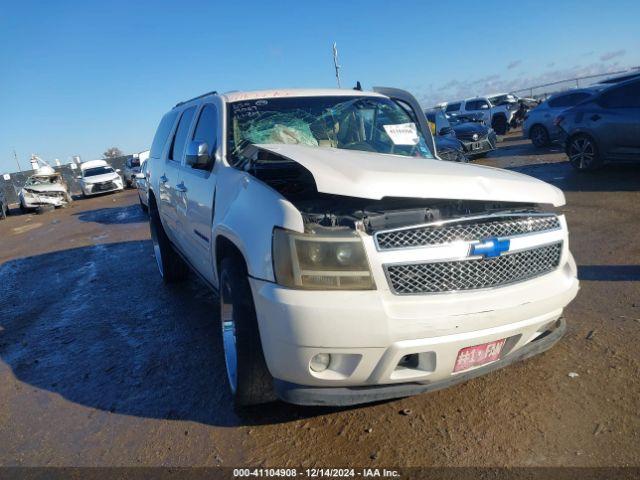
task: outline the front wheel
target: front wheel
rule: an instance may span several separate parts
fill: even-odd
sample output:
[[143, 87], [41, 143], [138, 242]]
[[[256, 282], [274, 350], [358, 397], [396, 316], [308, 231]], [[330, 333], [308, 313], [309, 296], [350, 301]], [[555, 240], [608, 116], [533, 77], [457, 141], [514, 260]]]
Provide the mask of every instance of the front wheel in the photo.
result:
[[534, 146], [538, 148], [542, 148], [548, 146], [550, 142], [549, 135], [545, 127], [538, 125], [534, 125], [531, 130], [530, 137]]
[[569, 140], [567, 147], [567, 154], [571, 164], [577, 171], [589, 171], [594, 170], [599, 167], [601, 163], [597, 147], [593, 139], [585, 135], [577, 135]]
[[244, 262], [236, 255], [231, 255], [222, 259], [219, 278], [220, 294], [220, 317], [222, 333], [222, 339], [228, 383], [236, 406], [241, 407], [265, 403], [276, 399], [273, 389], [273, 380], [266, 366], [258, 326], [252, 294]]
[[499, 135], [504, 135], [506, 134], [508, 129], [508, 125], [506, 119], [503, 115], [499, 115], [495, 117], [494, 118], [492, 122], [492, 127], [495, 132]]

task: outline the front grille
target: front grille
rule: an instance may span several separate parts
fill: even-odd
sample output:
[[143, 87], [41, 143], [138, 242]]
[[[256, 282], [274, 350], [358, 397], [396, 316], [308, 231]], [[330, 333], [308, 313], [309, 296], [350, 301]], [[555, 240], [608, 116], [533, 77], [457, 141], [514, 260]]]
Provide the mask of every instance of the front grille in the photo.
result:
[[473, 140], [473, 135], [475, 134], [472, 132], [466, 132], [464, 133], [459, 133], [461, 134], [456, 133], [456, 136], [459, 140], [473, 142], [482, 141], [486, 139], [486, 133], [485, 135], [474, 133], [477, 134], [478, 135], [477, 140]]
[[435, 293], [480, 289], [500, 286], [526, 280], [549, 273], [559, 266], [562, 250], [562, 242], [552, 244], [493, 258], [476, 259], [430, 263], [394, 265], [385, 266], [388, 281], [393, 292], [400, 295]]
[[106, 182], [95, 183], [92, 191], [101, 191], [110, 190], [115, 188], [115, 184], [111, 181]]
[[375, 234], [377, 245], [380, 250], [436, 245], [459, 241], [475, 241], [491, 237], [508, 237], [516, 235], [560, 229], [560, 225], [557, 215], [523, 215], [519, 216], [487, 217], [480, 219], [474, 219], [464, 220], [460, 222], [421, 226], [394, 230], [381, 231]]

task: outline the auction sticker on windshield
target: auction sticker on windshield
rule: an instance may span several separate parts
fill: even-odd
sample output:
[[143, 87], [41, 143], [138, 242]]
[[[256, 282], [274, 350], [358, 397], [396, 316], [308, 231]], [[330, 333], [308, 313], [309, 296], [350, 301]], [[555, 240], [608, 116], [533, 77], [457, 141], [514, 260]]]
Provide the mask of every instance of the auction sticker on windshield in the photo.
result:
[[501, 351], [507, 339], [501, 339], [487, 343], [464, 348], [459, 351], [453, 371], [458, 372], [489, 363], [499, 359]]
[[415, 123], [406, 123], [402, 124], [384, 125], [383, 126], [387, 134], [395, 145], [416, 145], [419, 140]]

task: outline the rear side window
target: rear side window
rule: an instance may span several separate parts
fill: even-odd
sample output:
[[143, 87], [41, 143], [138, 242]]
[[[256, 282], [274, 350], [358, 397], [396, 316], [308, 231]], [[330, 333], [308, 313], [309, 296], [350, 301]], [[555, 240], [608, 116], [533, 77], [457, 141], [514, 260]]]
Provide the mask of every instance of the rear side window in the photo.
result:
[[[217, 148], [218, 115], [217, 108], [212, 104], [206, 104], [203, 108], [198, 119], [194, 134], [192, 139], [202, 142], [206, 142], [208, 146], [210, 156], [213, 157]], [[211, 170], [214, 162], [210, 162], [207, 170]]]
[[575, 105], [590, 97], [591, 95], [585, 92], [580, 92], [578, 93], [573, 93], [559, 96], [552, 99], [548, 102], [550, 107], [554, 108], [563, 107], [570, 107]]
[[184, 150], [189, 130], [196, 108], [195, 107], [191, 107], [183, 111], [174, 136], [169, 154], [168, 159], [174, 161], [180, 162], [183, 160], [181, 156]]
[[173, 126], [178, 112], [173, 111], [166, 114], [161, 120], [154, 137], [150, 152], [150, 156], [158, 159], [161, 155]]
[[640, 108], [640, 81], [636, 82], [611, 89], [603, 93], [599, 102], [604, 108]]
[[446, 107], [445, 111], [448, 112], [459, 111], [461, 106], [461, 103], [454, 103], [452, 104], [448, 104]]

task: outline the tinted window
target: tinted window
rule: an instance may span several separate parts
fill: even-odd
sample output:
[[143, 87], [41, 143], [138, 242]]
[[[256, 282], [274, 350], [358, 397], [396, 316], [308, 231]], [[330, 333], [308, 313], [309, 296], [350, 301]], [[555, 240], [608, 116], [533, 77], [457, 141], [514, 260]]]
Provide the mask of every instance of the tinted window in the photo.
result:
[[573, 106], [590, 97], [591, 95], [585, 92], [581, 92], [577, 93], [573, 93], [564, 95], [560, 95], [548, 101], [549, 106], [553, 108], [564, 107], [569, 107]]
[[640, 108], [640, 81], [638, 81], [633, 83], [614, 88], [603, 93], [599, 103], [606, 108]]
[[170, 152], [168, 158], [174, 161], [181, 162], [182, 158], [181, 158], [186, 142], [188, 133], [195, 111], [196, 107], [190, 107], [183, 112], [181, 117], [173, 139]]
[[161, 120], [154, 137], [150, 152], [150, 156], [157, 158], [161, 156], [165, 144], [174, 124], [177, 113], [173, 111], [166, 114]]
[[[212, 158], [217, 148], [217, 140], [218, 118], [217, 108], [211, 104], [206, 104], [202, 110], [197, 123], [193, 137], [193, 139], [202, 142], [206, 142], [208, 146], [209, 152]], [[213, 166], [213, 162], [210, 162], [208, 170]]]
[[488, 108], [488, 104], [486, 100], [473, 100], [471, 101], [467, 101], [465, 105], [465, 110], [468, 111], [472, 111], [479, 110], [484, 108]]
[[460, 109], [461, 103], [452, 103], [454, 104], [449, 104], [447, 105], [445, 110], [446, 112], [459, 111]]

